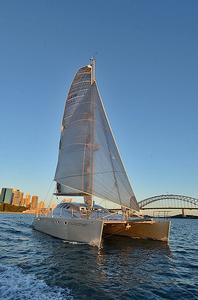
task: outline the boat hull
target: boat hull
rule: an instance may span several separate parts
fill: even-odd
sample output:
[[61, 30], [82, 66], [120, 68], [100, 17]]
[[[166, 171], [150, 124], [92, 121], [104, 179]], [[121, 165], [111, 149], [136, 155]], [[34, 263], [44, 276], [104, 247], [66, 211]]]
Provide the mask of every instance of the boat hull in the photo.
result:
[[82, 219], [77, 219], [67, 220], [63, 218], [42, 217], [38, 217], [34, 219], [33, 228], [39, 231], [47, 234], [67, 241], [85, 243], [95, 246], [100, 247], [102, 238], [103, 226], [104, 221], [100, 220]]
[[38, 217], [34, 219], [33, 228], [39, 231], [58, 238], [69, 241], [73, 242], [77, 242], [86, 243], [90, 245], [99, 247], [100, 249], [102, 238], [106, 238], [112, 235], [124, 236], [135, 239], [148, 239], [161, 241], [168, 242], [170, 223], [169, 221], [162, 222], [156, 221], [130, 221], [104, 220], [82, 219], [72, 219], [45, 217]]
[[161, 241], [166, 242], [168, 242], [170, 225], [170, 221], [158, 222], [160, 221], [155, 221], [149, 220], [151, 221], [129, 221], [121, 222], [109, 221], [105, 222], [105, 227], [104, 225], [103, 233], [104, 237], [106, 236], [113, 235], [126, 236], [131, 238], [142, 239], [148, 239]]

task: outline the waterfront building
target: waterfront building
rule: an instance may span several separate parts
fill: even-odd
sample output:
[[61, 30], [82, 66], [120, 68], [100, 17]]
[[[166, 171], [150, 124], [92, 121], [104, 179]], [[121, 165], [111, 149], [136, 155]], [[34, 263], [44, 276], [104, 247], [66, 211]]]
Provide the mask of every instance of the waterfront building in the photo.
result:
[[19, 204], [20, 206], [24, 206], [23, 203], [24, 203], [23, 198], [24, 193], [22, 191], [20, 195], [20, 200]]
[[2, 188], [0, 198], [0, 203], [4, 203], [11, 204], [12, 200], [13, 192], [11, 188]]
[[45, 205], [44, 201], [40, 201], [38, 207], [39, 210], [43, 209], [44, 207], [45, 209]]
[[20, 206], [25, 206], [25, 202], [26, 198], [24, 197], [23, 197], [20, 203]]
[[38, 196], [34, 195], [33, 194], [31, 201], [31, 209], [34, 210], [38, 208]]
[[23, 193], [18, 189], [13, 189], [13, 197], [12, 202], [11, 204], [16, 206], [20, 206], [21, 201], [23, 197]]
[[3, 203], [4, 201], [5, 192], [5, 188], [2, 188], [0, 196], [0, 203]]
[[31, 198], [31, 196], [28, 192], [25, 197], [25, 206], [26, 208], [30, 208]]

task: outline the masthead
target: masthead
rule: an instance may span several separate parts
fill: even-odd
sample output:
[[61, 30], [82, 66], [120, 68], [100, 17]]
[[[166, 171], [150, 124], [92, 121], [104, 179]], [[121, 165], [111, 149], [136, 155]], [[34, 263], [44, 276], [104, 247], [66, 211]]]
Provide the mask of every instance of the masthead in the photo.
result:
[[94, 57], [90, 59], [91, 71], [91, 84], [95, 82], [96, 81], [95, 74], [96, 63], [96, 59]]

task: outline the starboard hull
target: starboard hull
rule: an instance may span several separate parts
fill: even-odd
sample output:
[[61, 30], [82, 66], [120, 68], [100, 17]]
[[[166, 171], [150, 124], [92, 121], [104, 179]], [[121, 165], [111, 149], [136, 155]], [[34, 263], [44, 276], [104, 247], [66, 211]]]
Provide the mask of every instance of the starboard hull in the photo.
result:
[[161, 241], [166, 242], [168, 242], [170, 225], [170, 221], [158, 222], [160, 221], [154, 221], [150, 220], [152, 221], [134, 221], [120, 222], [110, 221], [106, 222], [104, 227], [103, 232], [104, 237], [110, 235], [115, 235], [124, 236], [136, 239], [148, 239]]
[[162, 222], [154, 221], [127, 221], [105, 220], [81, 219], [71, 220], [60, 218], [40, 217], [36, 217], [33, 223], [33, 228], [39, 231], [58, 238], [69, 241], [74, 242], [86, 243], [93, 246], [101, 247], [101, 243], [102, 239], [113, 235], [123, 236], [135, 239], [148, 239], [161, 241], [168, 242], [170, 223], [169, 221]]

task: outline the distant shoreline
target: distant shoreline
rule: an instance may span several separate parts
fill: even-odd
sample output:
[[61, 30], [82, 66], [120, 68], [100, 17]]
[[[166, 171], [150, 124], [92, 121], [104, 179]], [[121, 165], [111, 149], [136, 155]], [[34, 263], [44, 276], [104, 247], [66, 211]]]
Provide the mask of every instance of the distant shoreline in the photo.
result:
[[0, 214], [19, 214], [28, 215], [32, 214], [30, 215], [35, 215], [35, 213], [29, 213], [25, 212], [27, 213], [21, 212], [12, 212], [4, 211], [0, 211]]
[[177, 215], [173, 216], [165, 216], [167, 217], [161, 216], [148, 216], [149, 218], [160, 219], [158, 218], [163, 219], [198, 219], [198, 216], [192, 215], [183, 216], [181, 215]]

